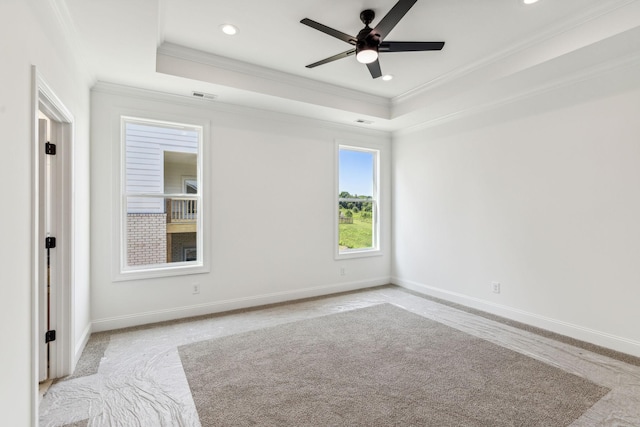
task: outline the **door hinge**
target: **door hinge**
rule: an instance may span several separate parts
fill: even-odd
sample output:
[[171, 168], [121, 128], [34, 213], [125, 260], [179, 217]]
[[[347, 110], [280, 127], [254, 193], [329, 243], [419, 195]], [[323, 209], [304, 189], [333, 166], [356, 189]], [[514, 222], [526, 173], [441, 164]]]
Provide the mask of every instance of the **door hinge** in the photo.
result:
[[51, 249], [56, 247], [56, 238], [54, 237], [46, 237], [45, 242], [45, 249]]
[[45, 145], [45, 153], [48, 155], [56, 155], [56, 145], [49, 142], [48, 141]]
[[48, 343], [56, 340], [56, 330], [50, 330], [45, 333], [45, 343]]

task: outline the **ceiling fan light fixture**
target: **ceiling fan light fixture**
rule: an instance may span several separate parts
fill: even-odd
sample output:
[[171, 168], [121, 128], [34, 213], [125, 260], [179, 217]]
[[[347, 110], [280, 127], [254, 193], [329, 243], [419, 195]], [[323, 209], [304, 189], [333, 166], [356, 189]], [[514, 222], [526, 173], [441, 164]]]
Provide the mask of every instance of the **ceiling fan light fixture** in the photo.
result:
[[378, 59], [378, 54], [377, 50], [373, 49], [364, 49], [359, 51], [356, 55], [356, 57], [357, 61], [364, 64], [368, 64], [374, 62]]
[[237, 34], [238, 30], [239, 29], [235, 26], [231, 24], [224, 24], [220, 26], [221, 31], [226, 34], [231, 36]]

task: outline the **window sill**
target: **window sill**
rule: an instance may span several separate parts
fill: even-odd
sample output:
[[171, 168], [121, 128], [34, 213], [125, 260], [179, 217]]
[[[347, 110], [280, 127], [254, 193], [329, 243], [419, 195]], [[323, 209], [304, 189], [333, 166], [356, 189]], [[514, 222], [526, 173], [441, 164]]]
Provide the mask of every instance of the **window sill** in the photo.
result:
[[201, 264], [196, 265], [180, 264], [180, 265], [164, 267], [155, 267], [144, 269], [128, 270], [122, 271], [116, 274], [113, 280], [117, 282], [168, 277], [180, 276], [209, 273], [210, 271], [209, 267]]
[[360, 258], [382, 256], [383, 252], [379, 249], [371, 249], [367, 250], [355, 250], [339, 252], [335, 254], [335, 259], [338, 260]]

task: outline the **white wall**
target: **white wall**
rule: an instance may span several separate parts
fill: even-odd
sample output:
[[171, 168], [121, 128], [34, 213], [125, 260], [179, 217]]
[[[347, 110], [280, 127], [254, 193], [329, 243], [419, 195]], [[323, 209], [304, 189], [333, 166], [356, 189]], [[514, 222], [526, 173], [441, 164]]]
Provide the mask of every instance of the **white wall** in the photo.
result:
[[[640, 356], [640, 190], [640, 91], [636, 73], [629, 73], [625, 90], [619, 79], [603, 76], [596, 81], [583, 82], [556, 92], [546, 92], [495, 111], [487, 111], [439, 126], [398, 135], [393, 141], [394, 251], [392, 264], [394, 283], [591, 342]], [[491, 281], [501, 282], [501, 294], [492, 294]]]
[[0, 169], [0, 180], [5, 183], [3, 199], [11, 202], [10, 206], [21, 208], [16, 211], [6, 203], [0, 215], [3, 226], [0, 259], [1, 266], [0, 331], [3, 346], [0, 355], [0, 410], [7, 425], [28, 426], [35, 411], [31, 403], [31, 391], [38, 379], [33, 378], [31, 367], [31, 300], [32, 226], [30, 214], [32, 207], [32, 105], [31, 66], [36, 65], [41, 75], [75, 117], [74, 192], [73, 196], [75, 212], [73, 228], [74, 244], [73, 275], [75, 318], [73, 344], [79, 343], [89, 324], [89, 221], [88, 182], [89, 88], [88, 79], [82, 73], [63, 36], [54, 11], [49, 2], [30, 0], [5, 0], [0, 3], [0, 112], [0, 137], [2, 141], [2, 165]]
[[[139, 91], [129, 94], [126, 89], [100, 84], [92, 93], [92, 313], [94, 330], [115, 328], [185, 316], [207, 313], [388, 283], [390, 278], [389, 223], [390, 158], [388, 134], [337, 126], [295, 117], [191, 100], [183, 97], [158, 97]], [[210, 273], [154, 279], [127, 281], [113, 281], [114, 262], [113, 258], [114, 212], [113, 207], [118, 158], [114, 154], [114, 145], [119, 144], [118, 114], [181, 122], [210, 123], [210, 138], [205, 141], [203, 193], [209, 212], [204, 224], [210, 231], [209, 251], [204, 255], [211, 265]], [[383, 242], [387, 247], [383, 256], [339, 261], [334, 260], [334, 218], [336, 206], [334, 159], [336, 140], [371, 143], [382, 149], [383, 194], [388, 199], [383, 208]], [[200, 283], [200, 295], [191, 295], [192, 283]], [[340, 267], [346, 267], [347, 276], [340, 276]]]

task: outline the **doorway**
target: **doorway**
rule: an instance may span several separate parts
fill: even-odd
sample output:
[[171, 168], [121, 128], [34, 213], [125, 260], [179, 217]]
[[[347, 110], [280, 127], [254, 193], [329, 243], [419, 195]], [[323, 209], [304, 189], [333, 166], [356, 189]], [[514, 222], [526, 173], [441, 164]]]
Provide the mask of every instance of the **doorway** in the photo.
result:
[[51, 366], [55, 366], [56, 341], [52, 339], [55, 328], [56, 309], [51, 307], [51, 299], [55, 300], [58, 278], [58, 270], [56, 245], [57, 227], [56, 215], [58, 210], [56, 205], [57, 175], [57, 148], [60, 144], [56, 137], [57, 132], [52, 132], [52, 127], [60, 125], [45, 114], [40, 107], [38, 113], [38, 145], [41, 149], [38, 154], [39, 166], [39, 215], [38, 234], [41, 235], [39, 244], [41, 248], [38, 260], [40, 273], [38, 291], [38, 312], [39, 316], [38, 331], [39, 338], [38, 349], [38, 379], [41, 384], [46, 381], [54, 378]]
[[72, 217], [72, 167], [73, 117], [33, 66], [32, 74], [33, 93], [32, 216], [33, 231], [32, 236], [32, 369], [33, 374], [32, 393], [34, 416], [37, 417], [39, 383], [71, 374], [73, 349], [72, 270], [72, 235], [71, 231]]

